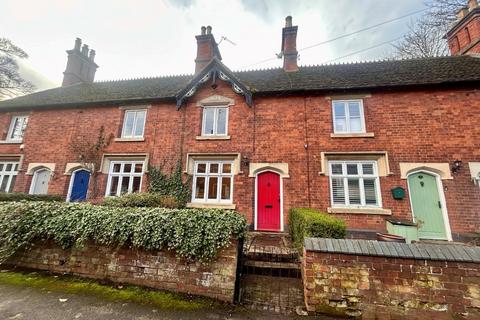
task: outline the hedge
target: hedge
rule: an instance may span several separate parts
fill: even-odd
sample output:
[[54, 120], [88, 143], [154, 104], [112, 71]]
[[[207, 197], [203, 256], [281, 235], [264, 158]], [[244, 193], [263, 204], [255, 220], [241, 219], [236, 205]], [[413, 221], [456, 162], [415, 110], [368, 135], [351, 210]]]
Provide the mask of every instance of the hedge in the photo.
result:
[[179, 208], [180, 206], [179, 202], [174, 196], [161, 195], [157, 193], [133, 193], [127, 194], [117, 197], [106, 197], [103, 202], [103, 205], [113, 207], [152, 207], [175, 208]]
[[307, 208], [292, 208], [289, 213], [289, 220], [290, 234], [295, 245], [299, 248], [303, 248], [303, 242], [305, 237], [334, 238], [344, 238], [346, 235], [346, 223], [342, 220], [316, 210]]
[[191, 260], [205, 262], [214, 258], [220, 249], [228, 246], [233, 238], [238, 238], [243, 236], [246, 225], [246, 221], [244, 217], [233, 211], [217, 209], [178, 209], [156, 208], [117, 208], [81, 203], [35, 202], [24, 202], [8, 202], [0, 203], [0, 264], [4, 262], [21, 248], [27, 248], [37, 241], [51, 240], [65, 249], [75, 246], [81, 246], [87, 241], [92, 241], [98, 244], [108, 246], [127, 246], [135, 248], [150, 250], [174, 250], [178, 256]]
[[0, 202], [9, 201], [19, 201], [23, 200], [32, 201], [64, 201], [65, 199], [63, 196], [59, 195], [38, 195], [23, 193], [8, 193], [0, 192]]

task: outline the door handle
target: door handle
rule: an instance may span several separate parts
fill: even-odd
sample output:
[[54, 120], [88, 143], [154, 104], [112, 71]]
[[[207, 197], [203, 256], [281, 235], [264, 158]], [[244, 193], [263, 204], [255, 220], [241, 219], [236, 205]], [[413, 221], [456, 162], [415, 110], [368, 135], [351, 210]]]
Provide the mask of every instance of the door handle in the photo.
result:
[[441, 208], [442, 208], [441, 203], [442, 202], [438, 201], [438, 207]]
[[266, 208], [270, 208], [274, 207], [270, 204], [265, 205]]

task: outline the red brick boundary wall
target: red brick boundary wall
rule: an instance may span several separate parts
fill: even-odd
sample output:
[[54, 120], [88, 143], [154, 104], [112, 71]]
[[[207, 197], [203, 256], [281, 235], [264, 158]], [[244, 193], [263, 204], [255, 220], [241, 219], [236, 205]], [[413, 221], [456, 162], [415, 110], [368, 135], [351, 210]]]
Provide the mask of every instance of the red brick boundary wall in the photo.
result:
[[80, 249], [63, 250], [58, 246], [50, 242], [37, 244], [30, 250], [19, 253], [8, 262], [9, 265], [15, 265], [20, 267], [51, 271], [55, 273], [66, 273], [82, 277], [143, 286], [160, 289], [209, 297], [228, 302], [233, 302], [237, 262], [237, 244], [235, 240], [228, 248], [222, 250], [215, 261], [208, 264], [202, 264], [198, 262], [189, 262], [184, 259], [178, 258], [172, 251], [148, 251], [123, 248], [112, 248], [90, 244]]
[[480, 319], [480, 248], [446, 245], [400, 244], [384, 243], [368, 240], [343, 240], [306, 238], [303, 265], [303, 274], [305, 301], [308, 310], [363, 319], [433, 319], [437, 320], [448, 319]]

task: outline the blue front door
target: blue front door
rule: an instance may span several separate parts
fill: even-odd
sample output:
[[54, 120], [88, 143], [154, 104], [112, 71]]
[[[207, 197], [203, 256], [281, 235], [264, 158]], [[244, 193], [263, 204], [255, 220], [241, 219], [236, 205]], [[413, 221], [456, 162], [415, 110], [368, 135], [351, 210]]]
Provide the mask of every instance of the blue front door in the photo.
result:
[[85, 170], [79, 170], [74, 173], [72, 187], [70, 197], [70, 201], [82, 201], [86, 200], [87, 194], [90, 175], [90, 172], [89, 172]]

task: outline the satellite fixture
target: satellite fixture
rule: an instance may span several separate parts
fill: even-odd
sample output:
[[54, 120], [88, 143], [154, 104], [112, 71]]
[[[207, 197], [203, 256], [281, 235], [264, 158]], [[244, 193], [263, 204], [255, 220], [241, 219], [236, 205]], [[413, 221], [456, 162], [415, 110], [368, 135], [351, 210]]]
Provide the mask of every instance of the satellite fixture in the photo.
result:
[[229, 39], [225, 36], [221, 36], [221, 38], [218, 44], [219, 45], [225, 40], [227, 42], [228, 42], [233, 45], [236, 46], [236, 43], [235, 43]]

